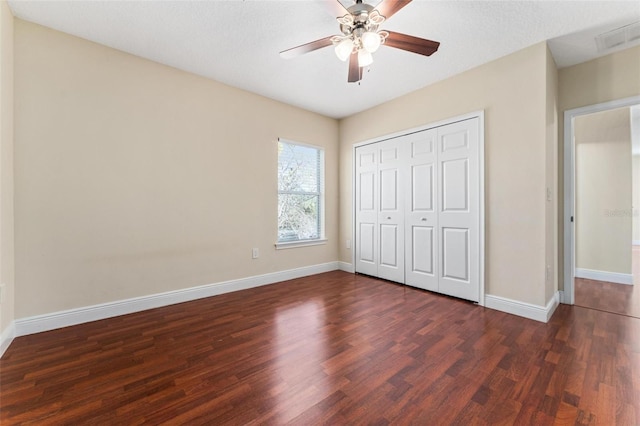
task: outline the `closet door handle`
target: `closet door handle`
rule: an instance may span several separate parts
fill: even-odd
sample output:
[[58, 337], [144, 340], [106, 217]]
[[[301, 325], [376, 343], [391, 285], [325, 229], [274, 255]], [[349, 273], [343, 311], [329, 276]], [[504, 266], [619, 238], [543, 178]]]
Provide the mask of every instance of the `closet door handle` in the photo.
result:
[[389, 220], [392, 218], [390, 217], [385, 218], [388, 220]]
[[426, 217], [422, 217], [421, 220], [422, 221], [427, 221], [427, 218]]

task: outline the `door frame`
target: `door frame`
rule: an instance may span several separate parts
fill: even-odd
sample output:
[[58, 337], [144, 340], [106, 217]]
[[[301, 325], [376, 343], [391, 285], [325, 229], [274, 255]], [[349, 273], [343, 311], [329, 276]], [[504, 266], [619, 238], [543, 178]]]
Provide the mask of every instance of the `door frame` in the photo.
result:
[[561, 303], [573, 305], [575, 301], [575, 224], [571, 219], [575, 216], [575, 148], [574, 121], [576, 117], [618, 108], [640, 104], [640, 96], [629, 97], [572, 109], [564, 111], [564, 157], [563, 162], [564, 172], [563, 176], [564, 184], [564, 213], [563, 218], [564, 230], [563, 234], [564, 238], [563, 257], [564, 261], [563, 274], [563, 290], [561, 294]]
[[369, 139], [356, 143], [352, 145], [352, 198], [351, 221], [352, 225], [351, 242], [351, 263], [354, 272], [356, 260], [355, 261], [356, 229], [356, 166], [357, 162], [356, 153], [356, 148], [366, 145], [423, 131], [475, 118], [479, 118], [479, 133], [478, 137], [479, 149], [479, 243], [479, 300], [478, 305], [485, 306], [485, 194], [485, 114], [484, 110], [477, 111], [422, 125]]

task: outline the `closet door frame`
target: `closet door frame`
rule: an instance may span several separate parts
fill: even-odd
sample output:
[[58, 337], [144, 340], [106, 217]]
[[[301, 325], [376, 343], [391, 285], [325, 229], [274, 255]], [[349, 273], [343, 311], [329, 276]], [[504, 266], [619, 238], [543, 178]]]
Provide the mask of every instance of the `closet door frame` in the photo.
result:
[[479, 216], [478, 214], [479, 244], [478, 250], [479, 256], [479, 299], [478, 304], [485, 307], [485, 195], [485, 181], [484, 158], [485, 135], [484, 122], [484, 110], [474, 112], [457, 116], [440, 121], [430, 123], [413, 128], [403, 130], [357, 143], [352, 146], [352, 231], [351, 240], [353, 244], [351, 248], [352, 265], [354, 272], [356, 259], [355, 253], [356, 249], [356, 176], [356, 148], [361, 146], [384, 141], [390, 139], [407, 135], [412, 133], [419, 132], [475, 118], [478, 118], [478, 144], [479, 166], [478, 192], [479, 196]]

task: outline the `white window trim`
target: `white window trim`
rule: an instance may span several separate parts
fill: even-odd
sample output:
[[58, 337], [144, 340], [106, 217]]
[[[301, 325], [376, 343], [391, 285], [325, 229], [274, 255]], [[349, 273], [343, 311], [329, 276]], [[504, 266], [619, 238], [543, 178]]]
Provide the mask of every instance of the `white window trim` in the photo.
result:
[[277, 250], [289, 249], [293, 248], [313, 246], [326, 244], [328, 240], [325, 235], [325, 147], [291, 140], [283, 138], [278, 138], [278, 142], [295, 145], [303, 146], [313, 148], [319, 150], [321, 154], [320, 181], [320, 187], [319, 202], [321, 206], [319, 213], [320, 229], [320, 237], [313, 239], [300, 240], [292, 241], [285, 241], [281, 242], [277, 241], [274, 245]]
[[303, 240], [287, 242], [279, 242], [275, 244], [276, 250], [288, 249], [302, 247], [321, 245], [325, 245], [328, 240], [325, 238], [321, 238], [319, 239], [315, 239]]

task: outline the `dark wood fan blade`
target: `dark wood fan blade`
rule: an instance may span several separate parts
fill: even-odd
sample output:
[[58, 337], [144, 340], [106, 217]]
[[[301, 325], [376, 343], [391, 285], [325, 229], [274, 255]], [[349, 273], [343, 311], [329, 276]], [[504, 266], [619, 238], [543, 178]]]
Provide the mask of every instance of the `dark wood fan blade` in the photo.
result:
[[410, 0], [383, 0], [375, 9], [383, 16], [388, 19], [412, 1]]
[[388, 31], [389, 35], [385, 41], [384, 45], [404, 50], [423, 55], [429, 56], [438, 50], [440, 43], [436, 41], [433, 41], [395, 32]]
[[358, 60], [358, 55], [355, 53], [351, 53], [349, 61], [349, 65], [348, 82], [352, 83], [353, 82], [359, 82], [362, 78], [362, 69], [359, 65]]
[[333, 36], [329, 36], [324, 38], [295, 47], [280, 52], [280, 57], [287, 59], [293, 58], [316, 50], [322, 48], [329, 46], [333, 44], [331, 40]]

